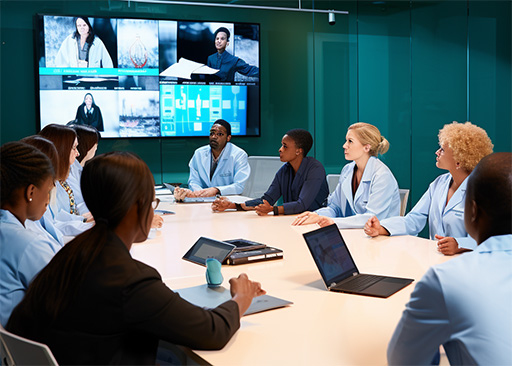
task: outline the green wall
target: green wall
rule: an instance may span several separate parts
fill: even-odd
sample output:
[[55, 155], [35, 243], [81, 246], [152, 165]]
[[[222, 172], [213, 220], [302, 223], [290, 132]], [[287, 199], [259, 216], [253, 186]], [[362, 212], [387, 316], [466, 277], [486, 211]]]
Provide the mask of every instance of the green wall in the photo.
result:
[[[290, 128], [300, 127], [309, 129], [315, 136], [315, 146], [312, 154], [324, 164], [328, 173], [339, 173], [344, 161], [342, 150], [346, 129], [352, 122], [363, 121], [377, 125], [391, 144], [390, 151], [382, 158], [394, 172], [401, 187], [411, 189], [410, 202], [415, 203], [435, 177], [441, 173], [435, 166], [434, 153], [437, 148], [437, 132], [446, 122], [470, 120], [486, 129], [495, 145], [495, 151], [512, 151], [511, 50], [511, 2], [504, 1], [302, 1], [302, 8], [349, 10], [349, 15], [337, 15], [334, 27], [327, 24], [327, 15], [292, 12], [152, 4], [118, 1], [0, 1], [1, 18], [1, 118], [0, 139], [2, 143], [36, 133], [36, 108], [33, 16], [38, 13], [141, 17], [199, 20], [256, 22], [261, 24], [261, 138], [235, 138], [234, 142], [252, 155], [277, 155], [281, 136]], [[157, 181], [186, 181], [188, 174], [188, 162], [195, 148], [206, 143], [206, 138], [171, 139], [103, 139], [98, 151], [129, 150], [137, 153], [148, 163]], [[252, 1], [230, 1], [234, 4], [297, 7], [297, 1]]]

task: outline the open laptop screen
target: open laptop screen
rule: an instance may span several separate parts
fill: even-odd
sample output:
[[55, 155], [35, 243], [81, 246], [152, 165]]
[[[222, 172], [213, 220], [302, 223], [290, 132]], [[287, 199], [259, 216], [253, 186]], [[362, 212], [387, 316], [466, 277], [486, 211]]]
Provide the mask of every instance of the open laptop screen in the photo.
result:
[[355, 272], [359, 273], [356, 266], [336, 225], [331, 225], [320, 229], [306, 233], [303, 235], [314, 259], [318, 267], [327, 286], [335, 282], [337, 283], [350, 276]]

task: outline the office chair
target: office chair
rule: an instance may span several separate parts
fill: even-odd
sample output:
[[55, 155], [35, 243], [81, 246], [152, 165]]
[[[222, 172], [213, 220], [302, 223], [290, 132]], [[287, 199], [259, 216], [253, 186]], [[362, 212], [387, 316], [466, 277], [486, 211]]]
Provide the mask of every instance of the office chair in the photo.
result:
[[408, 189], [399, 189], [400, 201], [401, 202], [400, 207], [400, 216], [404, 216], [406, 211], [407, 207], [408, 198], [410, 190]]
[[12, 366], [31, 365], [59, 366], [50, 349], [44, 344], [32, 341], [9, 332], [0, 325], [0, 349], [2, 365]]
[[327, 174], [326, 178], [327, 180], [329, 190], [329, 194], [330, 194], [336, 189], [337, 185], [339, 182], [340, 174]]
[[280, 161], [280, 157], [266, 156], [249, 156], [248, 160], [251, 170], [250, 176], [245, 185], [242, 195], [243, 196], [251, 198], [260, 198], [267, 190], [272, 182], [277, 171], [282, 167], [284, 163]]

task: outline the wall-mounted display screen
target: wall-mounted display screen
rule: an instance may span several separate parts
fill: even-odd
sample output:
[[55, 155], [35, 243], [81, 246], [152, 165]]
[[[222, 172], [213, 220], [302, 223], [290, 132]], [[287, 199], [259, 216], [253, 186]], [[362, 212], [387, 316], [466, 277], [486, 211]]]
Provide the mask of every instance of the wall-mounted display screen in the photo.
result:
[[219, 118], [231, 123], [233, 135], [260, 136], [260, 91], [259, 46], [260, 30], [258, 24], [238, 23], [196, 22], [192, 21], [39, 15], [37, 21], [39, 26], [36, 44], [39, 75], [39, 101], [40, 129], [51, 123], [65, 124], [72, 123], [92, 125], [100, 131], [102, 137], [112, 138], [133, 137], [180, 137], [208, 135], [212, 123]]

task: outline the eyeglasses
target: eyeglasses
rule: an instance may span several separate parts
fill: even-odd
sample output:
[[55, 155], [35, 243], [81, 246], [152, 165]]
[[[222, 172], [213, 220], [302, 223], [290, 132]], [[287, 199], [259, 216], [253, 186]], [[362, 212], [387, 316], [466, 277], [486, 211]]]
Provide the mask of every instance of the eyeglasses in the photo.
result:
[[157, 208], [160, 202], [160, 200], [161, 199], [157, 198], [156, 199], [152, 201], [152, 208], [155, 209]]
[[216, 135], [217, 137], [221, 137], [225, 135], [223, 132], [220, 132], [210, 131], [210, 136], [214, 136]]

